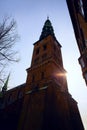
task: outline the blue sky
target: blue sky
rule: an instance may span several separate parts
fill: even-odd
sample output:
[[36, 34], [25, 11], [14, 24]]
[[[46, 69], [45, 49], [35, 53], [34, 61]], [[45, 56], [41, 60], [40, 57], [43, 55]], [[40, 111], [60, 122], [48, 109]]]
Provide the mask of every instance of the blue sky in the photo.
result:
[[53, 26], [56, 38], [60, 43], [62, 46], [62, 52], [64, 67], [67, 71], [68, 78], [68, 85], [69, 91], [74, 99], [78, 102], [79, 109], [84, 123], [85, 129], [87, 130], [87, 125], [86, 127], [87, 121], [87, 111], [85, 106], [87, 106], [87, 88], [85, 84], [85, 81], [83, 80], [80, 66], [78, 62], [78, 59], [80, 55], [79, 53], [78, 46], [77, 46], [72, 25], [67, 7], [66, 2], [65, 0], [43, 0], [45, 1], [39, 0], [0, 0], [0, 22], [1, 22], [4, 16], [7, 15], [12, 17], [16, 20], [17, 24], [17, 30], [21, 40], [16, 43], [15, 48], [19, 53], [18, 54], [20, 58], [20, 62], [15, 64], [11, 64], [8, 69], [7, 73], [11, 72], [11, 74], [9, 84], [9, 88], [11, 88], [18, 85], [23, 83], [26, 82], [26, 77], [27, 75], [26, 70], [29, 66], [30, 67], [33, 49], [33, 43], [37, 41], [39, 39], [44, 23], [48, 16]]

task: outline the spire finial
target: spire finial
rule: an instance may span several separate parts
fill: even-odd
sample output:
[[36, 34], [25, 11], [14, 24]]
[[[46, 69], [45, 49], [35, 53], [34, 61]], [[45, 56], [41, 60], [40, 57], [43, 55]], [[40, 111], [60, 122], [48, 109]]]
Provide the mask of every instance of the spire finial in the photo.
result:
[[49, 20], [49, 16], [47, 14], [47, 20]]

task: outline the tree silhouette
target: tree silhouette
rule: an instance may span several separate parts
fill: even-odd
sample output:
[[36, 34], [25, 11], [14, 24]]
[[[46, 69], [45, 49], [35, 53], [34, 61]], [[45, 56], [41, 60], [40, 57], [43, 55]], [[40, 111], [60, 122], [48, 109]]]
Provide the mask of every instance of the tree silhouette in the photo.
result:
[[3, 72], [6, 67], [6, 65], [10, 62], [17, 62], [18, 60], [16, 57], [17, 52], [16, 52], [12, 49], [14, 45], [18, 38], [18, 33], [17, 35], [16, 29], [17, 25], [15, 20], [10, 18], [11, 17], [5, 17], [2, 22], [1, 24], [0, 22], [0, 85], [4, 82], [3, 77], [4, 72], [3, 74]]

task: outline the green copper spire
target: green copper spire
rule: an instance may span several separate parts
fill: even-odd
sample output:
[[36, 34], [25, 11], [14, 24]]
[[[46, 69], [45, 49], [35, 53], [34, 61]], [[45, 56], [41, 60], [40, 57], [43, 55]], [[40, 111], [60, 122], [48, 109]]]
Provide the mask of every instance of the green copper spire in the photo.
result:
[[41, 40], [49, 35], [52, 35], [55, 39], [55, 36], [53, 28], [51, 23], [49, 19], [49, 17], [47, 17], [47, 20], [46, 20], [44, 25], [42, 31], [40, 38], [40, 40]]
[[3, 87], [2, 88], [2, 92], [6, 91], [8, 86], [8, 82], [9, 80], [10, 74], [9, 74], [5, 82]]

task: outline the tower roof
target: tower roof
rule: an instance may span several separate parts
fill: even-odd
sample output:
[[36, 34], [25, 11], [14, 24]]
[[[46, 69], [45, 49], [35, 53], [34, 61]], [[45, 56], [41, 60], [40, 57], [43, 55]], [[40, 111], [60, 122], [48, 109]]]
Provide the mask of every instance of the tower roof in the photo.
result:
[[41, 40], [49, 35], [51, 35], [55, 38], [54, 30], [52, 26], [51, 22], [47, 16], [47, 19], [44, 24], [41, 35], [39, 40]]

